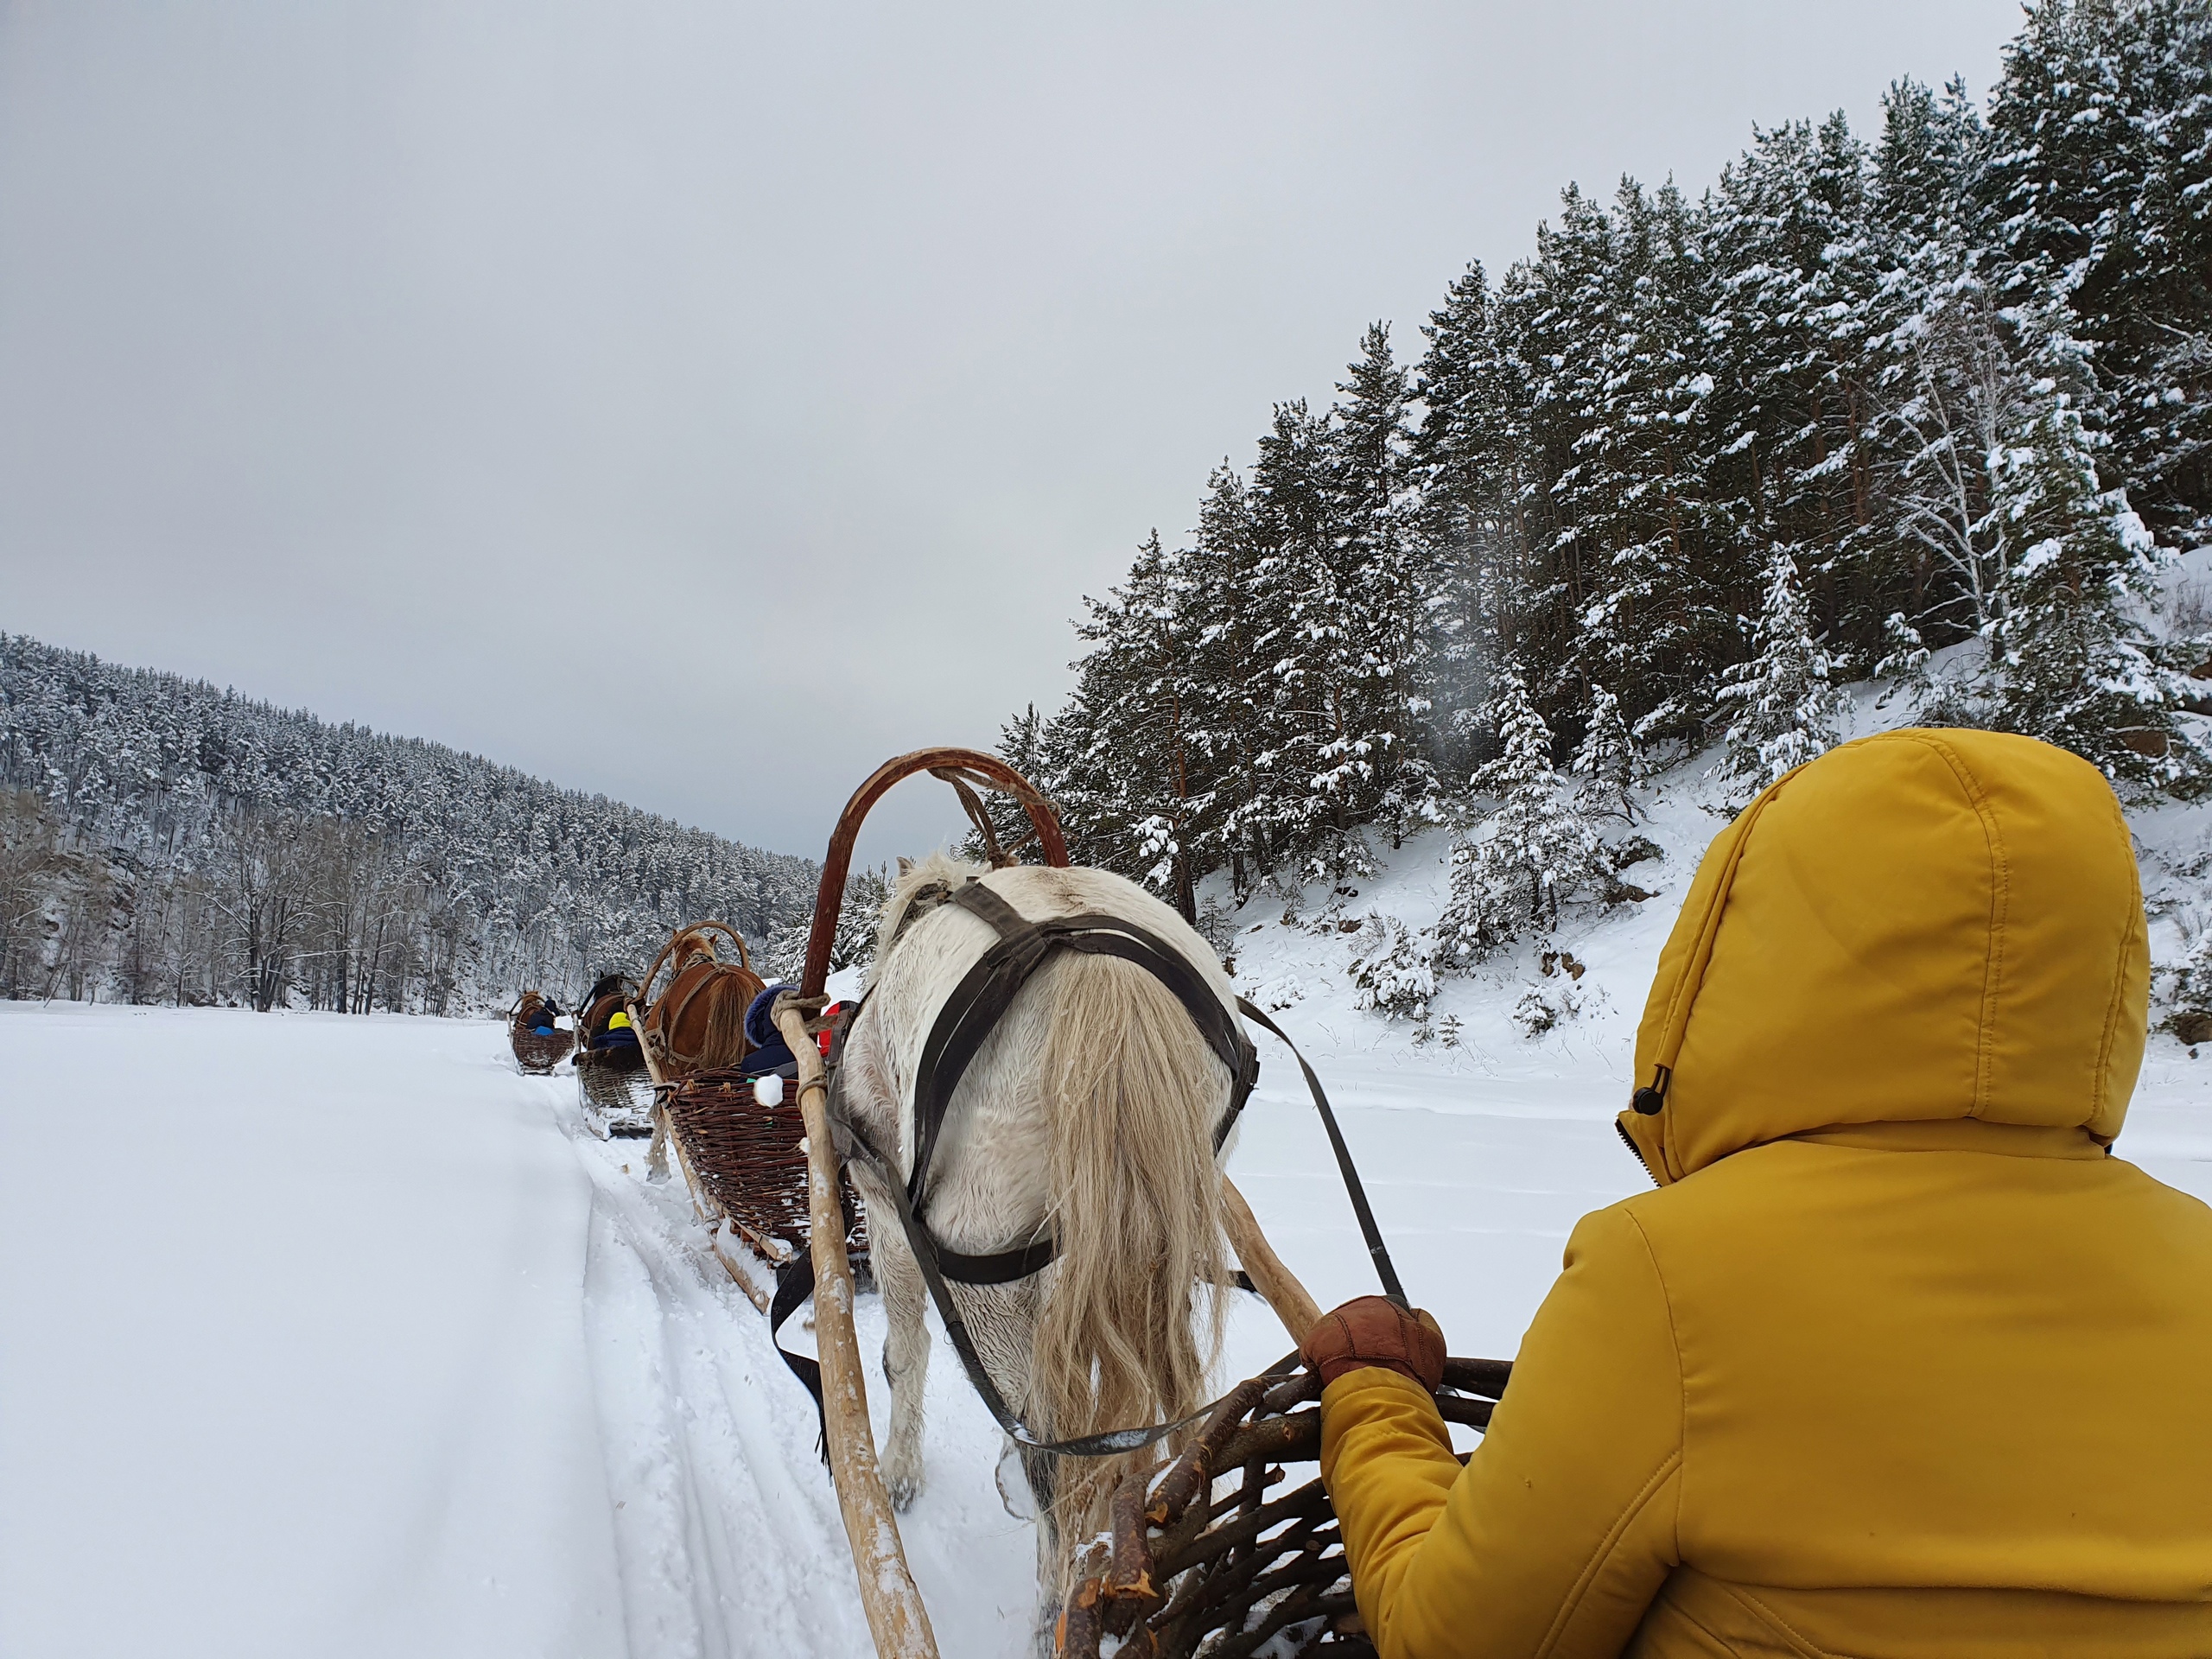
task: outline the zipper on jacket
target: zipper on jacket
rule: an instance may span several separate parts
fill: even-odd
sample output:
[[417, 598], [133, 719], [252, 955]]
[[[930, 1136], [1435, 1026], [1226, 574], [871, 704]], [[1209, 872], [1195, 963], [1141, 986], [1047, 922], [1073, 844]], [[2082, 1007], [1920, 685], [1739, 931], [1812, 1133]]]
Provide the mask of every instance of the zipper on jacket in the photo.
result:
[[1637, 1144], [1624, 1125], [1615, 1119], [1613, 1125], [1617, 1133], [1655, 1187], [1662, 1185], [1649, 1166]]

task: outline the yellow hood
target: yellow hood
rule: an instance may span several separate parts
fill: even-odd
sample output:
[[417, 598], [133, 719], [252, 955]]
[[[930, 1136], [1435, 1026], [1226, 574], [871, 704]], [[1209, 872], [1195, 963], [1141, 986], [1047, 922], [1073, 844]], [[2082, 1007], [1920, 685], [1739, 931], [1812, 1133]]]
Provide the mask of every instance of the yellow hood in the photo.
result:
[[1902, 730], [1847, 744], [1788, 775], [1755, 800], [1709, 847], [1663, 952], [1637, 1039], [1636, 1075], [1643, 1109], [1622, 1114], [1620, 1125], [1659, 1181], [1675, 1180], [1745, 1147], [1815, 1130], [1963, 1120], [2030, 1128], [2078, 1147], [2118, 1135], [2145, 1049], [2148, 981], [2145, 924], [2130, 836], [2110, 786], [2093, 766], [2065, 751], [2023, 737], [1965, 730]]

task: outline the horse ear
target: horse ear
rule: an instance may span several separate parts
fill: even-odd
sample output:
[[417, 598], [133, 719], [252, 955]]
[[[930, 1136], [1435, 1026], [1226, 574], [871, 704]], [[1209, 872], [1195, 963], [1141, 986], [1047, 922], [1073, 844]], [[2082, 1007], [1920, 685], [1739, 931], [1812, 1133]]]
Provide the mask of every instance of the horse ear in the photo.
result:
[[906, 855], [899, 855], [896, 860], [899, 876], [903, 878], [910, 874], [913, 868], [913, 861]]

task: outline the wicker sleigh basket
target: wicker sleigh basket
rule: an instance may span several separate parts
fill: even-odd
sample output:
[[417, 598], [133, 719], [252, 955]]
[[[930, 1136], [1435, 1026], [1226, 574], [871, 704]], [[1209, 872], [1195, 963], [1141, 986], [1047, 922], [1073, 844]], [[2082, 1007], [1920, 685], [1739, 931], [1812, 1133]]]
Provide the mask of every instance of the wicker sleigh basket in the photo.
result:
[[[1128, 1481], [1114, 1494], [1111, 1532], [1092, 1546], [1093, 1558], [1061, 1617], [1055, 1650], [1064, 1659], [1099, 1659], [1103, 1639], [1118, 1638], [1118, 1659], [1374, 1658], [1354, 1605], [1335, 1513], [1319, 1480], [1320, 1422], [1319, 1376], [1303, 1371], [1249, 1379], [1228, 1395], [1176, 1461], [1146, 1482]], [[1509, 1362], [1452, 1358], [1436, 1400], [1445, 1419], [1482, 1429], [1510, 1373]], [[1267, 1496], [1278, 1483], [1291, 1488], [1280, 1497]]]
[[[710, 1069], [676, 1081], [666, 1091], [669, 1123], [697, 1191], [726, 1217], [753, 1251], [777, 1267], [807, 1248], [810, 1233], [804, 1118], [795, 1100], [765, 1108], [753, 1098], [753, 1080], [734, 1069]], [[865, 1226], [847, 1177], [843, 1191], [848, 1248], [856, 1264], [866, 1256]]]
[[541, 1075], [549, 1073], [567, 1056], [575, 1041], [574, 1033], [558, 1029], [548, 1034], [540, 1034], [524, 1027], [518, 1017], [509, 1019], [511, 1047], [520, 1070], [528, 1074]]
[[511, 1033], [511, 1047], [523, 1072], [539, 1075], [550, 1073], [568, 1054], [574, 1042], [573, 1033], [564, 1031], [556, 1031], [550, 1034], [513, 1030]]

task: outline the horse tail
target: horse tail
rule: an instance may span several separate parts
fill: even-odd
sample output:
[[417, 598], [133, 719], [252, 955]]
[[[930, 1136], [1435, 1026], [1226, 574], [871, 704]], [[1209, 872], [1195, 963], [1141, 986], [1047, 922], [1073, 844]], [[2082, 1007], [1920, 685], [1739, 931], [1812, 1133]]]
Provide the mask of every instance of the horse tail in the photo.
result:
[[[1041, 1077], [1052, 1135], [1049, 1168], [1058, 1255], [1046, 1287], [1032, 1357], [1031, 1395], [1055, 1439], [1182, 1418], [1205, 1404], [1210, 1373], [1219, 1354], [1224, 1260], [1221, 1186], [1211, 1135], [1229, 1101], [1229, 1076], [1177, 998], [1145, 969], [1116, 957], [1066, 952], [1050, 963], [1033, 983], [1048, 1000]], [[1056, 1459], [1052, 1521], [1064, 1544], [1088, 1537], [1107, 1527], [1106, 1501], [1116, 1478], [1149, 1468], [1161, 1453], [1148, 1450], [1111, 1459]]]
[[701, 1070], [737, 1065], [749, 1046], [744, 1029], [745, 1013], [762, 984], [758, 977], [734, 966], [715, 972], [706, 993], [709, 1000], [708, 1018], [696, 1065]]

